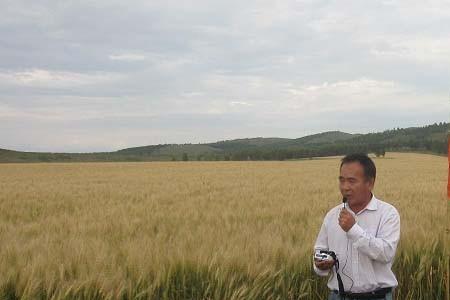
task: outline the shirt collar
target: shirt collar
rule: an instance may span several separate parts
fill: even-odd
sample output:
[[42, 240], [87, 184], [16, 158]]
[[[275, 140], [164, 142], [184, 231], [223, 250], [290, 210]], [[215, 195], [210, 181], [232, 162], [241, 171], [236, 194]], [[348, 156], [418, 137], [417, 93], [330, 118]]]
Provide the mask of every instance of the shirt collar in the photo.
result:
[[370, 210], [377, 210], [378, 206], [378, 200], [373, 194], [372, 192], [372, 197], [370, 201], [366, 207], [365, 209]]
[[379, 201], [372, 193], [372, 197], [371, 199], [364, 209], [363, 209], [357, 213], [354, 213], [355, 216], [357, 216], [364, 212], [366, 210], [370, 210], [374, 211], [377, 210], [378, 206], [378, 201]]

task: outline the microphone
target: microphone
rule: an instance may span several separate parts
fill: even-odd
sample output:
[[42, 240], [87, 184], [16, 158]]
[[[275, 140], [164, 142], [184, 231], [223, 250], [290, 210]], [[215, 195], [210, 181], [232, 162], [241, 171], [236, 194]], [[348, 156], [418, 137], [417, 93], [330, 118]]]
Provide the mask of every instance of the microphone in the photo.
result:
[[342, 200], [343, 204], [343, 207], [346, 208], [347, 198], [344, 196]]

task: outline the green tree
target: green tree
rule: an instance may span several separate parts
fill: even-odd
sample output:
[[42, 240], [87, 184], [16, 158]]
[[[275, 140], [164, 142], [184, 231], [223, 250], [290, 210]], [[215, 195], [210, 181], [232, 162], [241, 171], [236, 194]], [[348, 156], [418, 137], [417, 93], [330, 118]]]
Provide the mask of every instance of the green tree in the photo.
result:
[[182, 160], [184, 161], [188, 161], [189, 160], [188, 155], [185, 151], [182, 156]]
[[380, 157], [381, 156], [385, 157], [385, 149], [383, 148], [378, 148], [380, 149], [376, 149], [374, 152], [376, 156], [376, 157]]

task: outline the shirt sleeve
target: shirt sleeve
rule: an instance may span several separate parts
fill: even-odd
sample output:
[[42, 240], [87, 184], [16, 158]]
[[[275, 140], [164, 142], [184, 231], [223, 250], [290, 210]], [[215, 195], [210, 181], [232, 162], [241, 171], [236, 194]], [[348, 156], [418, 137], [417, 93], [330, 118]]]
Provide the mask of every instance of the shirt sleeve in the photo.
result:
[[395, 255], [396, 248], [400, 237], [400, 217], [396, 209], [392, 208], [387, 217], [382, 220], [376, 237], [366, 231], [356, 223], [352, 227], [347, 233], [348, 238], [351, 240], [358, 251], [368, 256], [372, 259], [381, 262], [387, 263], [392, 261]]
[[[315, 243], [314, 248], [314, 252], [317, 250], [327, 250], [329, 249], [328, 244], [328, 239], [327, 235], [326, 222], [327, 218], [325, 217]], [[313, 260], [313, 267], [316, 274], [320, 276], [326, 276], [328, 275], [330, 270], [321, 270], [317, 268], [314, 262], [314, 257]]]

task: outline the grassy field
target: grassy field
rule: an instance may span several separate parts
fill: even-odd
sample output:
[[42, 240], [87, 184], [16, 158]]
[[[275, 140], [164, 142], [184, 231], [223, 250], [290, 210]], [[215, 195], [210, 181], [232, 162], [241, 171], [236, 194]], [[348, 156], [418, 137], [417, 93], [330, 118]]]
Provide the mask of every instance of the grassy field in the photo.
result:
[[[339, 157], [299, 161], [269, 162], [163, 162], [141, 163], [0, 164], [0, 299], [324, 299], [327, 292], [326, 281], [315, 276], [311, 263], [312, 248], [325, 213], [341, 200], [338, 188]], [[446, 195], [447, 159], [433, 155], [388, 153], [386, 158], [375, 159], [378, 171], [374, 194], [395, 205], [401, 214], [402, 234], [394, 266], [400, 284], [396, 299], [444, 299], [448, 258], [444, 253], [448, 203]]]

